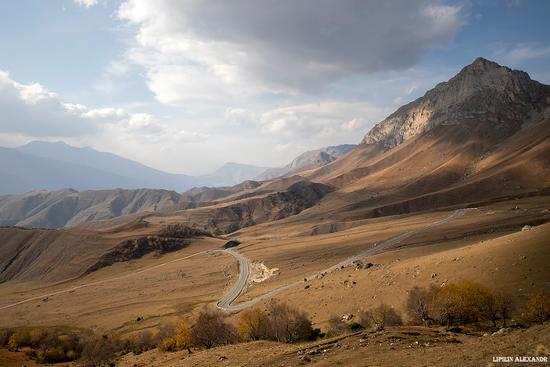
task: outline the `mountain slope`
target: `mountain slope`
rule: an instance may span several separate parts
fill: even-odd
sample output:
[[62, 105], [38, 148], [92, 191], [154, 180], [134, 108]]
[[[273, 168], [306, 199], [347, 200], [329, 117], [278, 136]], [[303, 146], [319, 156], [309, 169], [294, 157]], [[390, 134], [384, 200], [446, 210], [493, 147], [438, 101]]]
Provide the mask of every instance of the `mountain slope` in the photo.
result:
[[532, 119], [539, 119], [548, 103], [549, 87], [531, 79], [527, 73], [501, 66], [494, 62], [479, 57], [472, 64], [467, 66], [447, 82], [441, 83], [429, 91], [422, 97], [400, 108], [372, 129], [363, 140], [363, 144], [371, 144], [382, 143], [387, 149], [400, 144], [412, 136], [428, 131], [436, 126], [447, 124], [459, 124], [465, 121], [482, 119], [496, 124], [502, 129], [516, 129], [522, 124]]
[[299, 171], [323, 166], [335, 160], [344, 155], [357, 146], [353, 144], [342, 144], [344, 145], [331, 146], [303, 153], [297, 157], [290, 163], [283, 167], [271, 168], [266, 170], [255, 178], [260, 181], [268, 180], [286, 175], [290, 173], [295, 173]]
[[76, 225], [94, 220], [102, 220], [109, 219], [123, 215], [149, 211], [150, 212], [175, 210], [180, 199], [180, 195], [173, 191], [144, 189], [136, 190], [92, 190], [80, 192], [74, 190], [67, 189], [56, 191], [37, 191], [10, 197], [0, 202], [0, 226], [16, 226], [38, 228], [57, 228]]
[[[322, 223], [325, 228], [336, 228], [351, 220], [362, 220], [368, 218], [437, 209], [457, 205], [476, 205], [521, 195], [544, 195], [550, 188], [550, 88], [530, 79], [526, 73], [512, 70], [479, 58], [471, 65], [466, 67], [448, 82], [440, 84], [417, 100], [402, 107], [371, 130], [360, 145], [341, 158], [322, 167], [301, 174], [306, 178], [339, 188], [324, 198], [319, 205], [292, 218], [293, 223], [308, 223], [313, 228]], [[436, 106], [427, 119], [416, 119], [420, 106]], [[498, 96], [505, 99], [506, 106], [498, 107], [501, 102], [493, 100]]]

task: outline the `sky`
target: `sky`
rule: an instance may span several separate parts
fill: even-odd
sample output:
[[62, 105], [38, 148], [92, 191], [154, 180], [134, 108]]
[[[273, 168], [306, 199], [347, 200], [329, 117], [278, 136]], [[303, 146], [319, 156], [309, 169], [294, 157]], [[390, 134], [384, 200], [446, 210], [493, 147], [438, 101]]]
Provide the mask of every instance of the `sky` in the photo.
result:
[[21, 0], [0, 2], [0, 146], [15, 147], [33, 140], [56, 141], [111, 152], [172, 173], [205, 174], [230, 161], [268, 167], [284, 165], [304, 151], [331, 145], [360, 142], [368, 130], [402, 105], [416, 99], [438, 83], [448, 79], [479, 56], [528, 72], [533, 79], [550, 85], [550, 1], [542, 0], [389, 0], [231, 0]]

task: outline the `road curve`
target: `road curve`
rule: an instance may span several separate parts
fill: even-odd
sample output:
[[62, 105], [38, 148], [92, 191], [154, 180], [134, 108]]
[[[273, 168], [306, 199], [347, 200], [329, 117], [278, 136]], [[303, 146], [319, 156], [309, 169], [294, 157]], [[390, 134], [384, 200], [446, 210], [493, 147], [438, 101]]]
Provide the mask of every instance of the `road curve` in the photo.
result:
[[219, 250], [219, 252], [223, 252], [228, 254], [236, 258], [238, 262], [239, 268], [239, 276], [237, 281], [231, 289], [223, 298], [218, 301], [217, 306], [220, 308], [225, 310], [229, 308], [231, 304], [242, 292], [246, 286], [249, 276], [250, 272], [249, 263], [248, 259], [242, 255], [234, 251], [229, 249]]
[[[220, 309], [231, 312], [238, 311], [252, 306], [262, 300], [270, 298], [291, 288], [299, 284], [303, 284], [303, 281], [297, 281], [272, 290], [247, 301], [236, 304], [231, 304], [236, 300], [246, 287], [250, 272], [250, 267], [248, 259], [244, 256], [230, 249], [214, 250], [228, 254], [236, 258], [239, 265], [239, 276], [237, 281], [231, 289], [223, 298], [218, 301], [217, 305]], [[469, 209], [460, 209], [455, 211], [448, 217], [425, 226], [402, 234], [381, 242], [376, 246], [363, 251], [360, 253], [324, 270], [304, 278], [310, 280], [314, 279], [322, 274], [333, 272], [343, 267], [351, 265], [353, 261], [361, 259], [367, 256], [371, 256], [393, 247], [408, 238], [419, 233], [425, 232], [435, 227], [449, 222], [465, 214]], [[156, 265], [117, 277], [101, 280], [32, 297], [13, 303], [0, 306], [0, 310], [11, 308], [29, 302], [61, 294], [71, 292], [83, 288], [97, 285], [133, 276], [142, 273], [199, 255], [212, 251], [208, 250], [199, 252], [180, 258]]]
[[[406, 239], [420, 233], [429, 231], [433, 228], [447, 223], [457, 218], [462, 216], [468, 211], [473, 209], [468, 208], [466, 209], [458, 209], [445, 218], [422, 227], [401, 234], [381, 242], [376, 245], [338, 263], [324, 270], [304, 278], [309, 281], [347, 266], [350, 266], [354, 261], [362, 259], [367, 256], [371, 256], [392, 248]], [[220, 300], [216, 305], [221, 309], [225, 311], [234, 312], [242, 310], [252, 306], [262, 300], [270, 298], [293, 287], [303, 283], [303, 281], [297, 281], [272, 290], [256, 297], [250, 300], [233, 305], [232, 303], [243, 291], [249, 275], [249, 268], [248, 259], [232, 250], [221, 250], [229, 253], [238, 259], [240, 268], [246, 272], [241, 273], [237, 282], [229, 294]]]

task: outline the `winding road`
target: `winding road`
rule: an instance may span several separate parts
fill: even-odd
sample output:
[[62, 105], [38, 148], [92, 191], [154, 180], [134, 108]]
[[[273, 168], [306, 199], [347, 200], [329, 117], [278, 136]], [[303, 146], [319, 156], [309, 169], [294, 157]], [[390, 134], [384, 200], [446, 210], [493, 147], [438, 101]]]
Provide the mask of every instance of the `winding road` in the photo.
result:
[[[11, 308], [26, 303], [65, 293], [71, 292], [86, 287], [90, 287], [140, 274], [169, 264], [191, 258], [195, 256], [213, 251], [220, 252], [233, 256], [237, 259], [239, 267], [239, 276], [236, 282], [227, 294], [222, 297], [217, 303], [217, 307], [225, 311], [234, 312], [250, 307], [262, 300], [270, 298], [291, 288], [303, 283], [303, 281], [297, 281], [272, 290], [247, 301], [236, 304], [232, 304], [244, 290], [247, 284], [250, 273], [250, 266], [249, 261], [246, 257], [231, 249], [225, 249], [221, 250], [210, 250], [198, 252], [190, 255], [159, 264], [117, 277], [101, 280], [31, 297], [14, 303], [0, 306], [0, 310]], [[304, 278], [308, 281], [351, 265], [356, 261], [383, 251], [392, 248], [406, 239], [417, 234], [428, 231], [435, 227], [449, 222], [464, 215], [468, 211], [474, 209], [460, 209], [455, 211], [447, 217], [420, 228], [410, 231], [404, 233], [381, 242], [373, 247], [365, 250], [360, 253], [326, 269]]]
[[[433, 228], [447, 223], [457, 218], [463, 216], [467, 211], [474, 210], [470, 208], [466, 209], [458, 209], [445, 218], [422, 227], [401, 234], [381, 242], [373, 247], [367, 249], [352, 257], [348, 258], [337, 264], [317, 273], [304, 278], [305, 280], [309, 281], [348, 266], [352, 265], [354, 261], [360, 260], [365, 257], [374, 255], [386, 250], [393, 248], [404, 240], [417, 234], [429, 231]], [[250, 300], [233, 305], [232, 303], [243, 291], [246, 285], [249, 274], [249, 268], [248, 259], [234, 251], [230, 250], [221, 250], [237, 258], [241, 271], [237, 282], [228, 294], [221, 299], [217, 304], [219, 308], [225, 311], [234, 312], [239, 311], [252, 306], [262, 300], [270, 298], [293, 287], [303, 283], [303, 281], [297, 281], [272, 290], [256, 297]]]
[[222, 309], [226, 310], [231, 307], [231, 303], [236, 300], [245, 288], [249, 277], [250, 272], [250, 268], [248, 259], [242, 255], [230, 249], [224, 250], [219, 250], [219, 252], [223, 252], [235, 257], [237, 259], [239, 267], [239, 276], [236, 282], [228, 294], [218, 301], [217, 306]]

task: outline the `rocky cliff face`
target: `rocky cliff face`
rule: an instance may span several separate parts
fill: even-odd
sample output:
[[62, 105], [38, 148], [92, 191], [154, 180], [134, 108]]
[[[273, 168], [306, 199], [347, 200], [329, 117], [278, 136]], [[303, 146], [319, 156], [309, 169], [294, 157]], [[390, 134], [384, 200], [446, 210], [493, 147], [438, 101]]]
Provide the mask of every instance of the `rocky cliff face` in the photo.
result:
[[427, 131], [438, 125], [448, 125], [461, 123], [467, 120], [482, 120], [492, 122], [500, 128], [518, 128], [522, 123], [535, 119], [540, 119], [544, 113], [544, 108], [550, 104], [550, 87], [532, 80], [526, 72], [511, 69], [482, 58], [478, 58], [472, 64], [465, 67], [455, 76], [447, 82], [440, 83], [434, 88], [430, 90], [422, 97], [400, 108], [394, 113], [378, 124], [363, 139], [362, 144], [374, 144], [381, 143], [388, 149], [395, 147], [411, 137]]
[[286, 175], [290, 173], [323, 166], [335, 160], [344, 155], [354, 148], [356, 147], [356, 145], [350, 144], [343, 144], [341, 145], [325, 147], [317, 150], [308, 151], [298, 156], [290, 163], [284, 167], [272, 168], [265, 171], [255, 179], [262, 181], [268, 180]]

